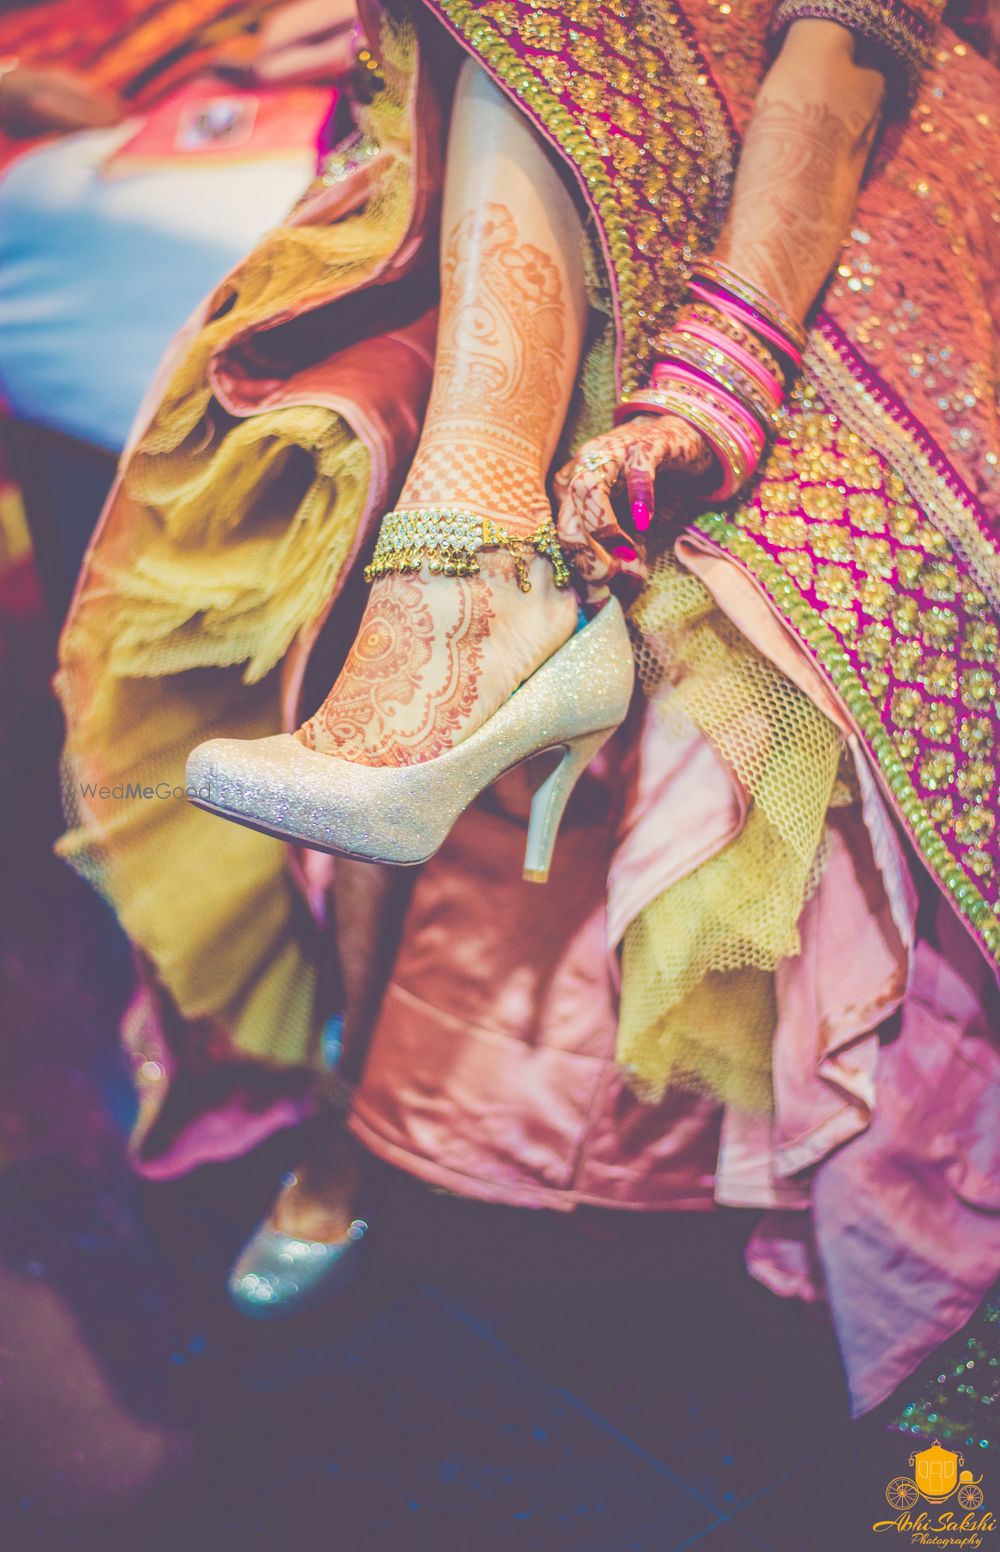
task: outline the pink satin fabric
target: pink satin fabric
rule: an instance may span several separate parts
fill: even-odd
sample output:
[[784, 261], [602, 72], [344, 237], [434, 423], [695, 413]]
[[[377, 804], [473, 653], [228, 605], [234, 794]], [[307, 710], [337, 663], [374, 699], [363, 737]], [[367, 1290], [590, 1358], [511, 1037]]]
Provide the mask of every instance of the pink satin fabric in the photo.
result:
[[[607, 881], [614, 840], [617, 781], [587, 776], [560, 840], [553, 876], [544, 890], [520, 880], [524, 825], [487, 802], [464, 815], [438, 856], [422, 871], [410, 906], [403, 944], [382, 1008], [351, 1124], [369, 1148], [432, 1183], [467, 1195], [525, 1206], [568, 1209], [582, 1203], [633, 1208], [711, 1209], [719, 1122], [718, 1106], [690, 1096], [671, 1093], [659, 1107], [644, 1106], [627, 1090], [613, 1061], [616, 1024], [615, 966], [608, 924]], [[677, 779], [685, 781], [687, 761], [680, 760]]]
[[640, 745], [652, 769], [629, 784], [626, 813], [614, 816], [609, 792], [592, 779], [564, 836], [553, 880], [544, 892], [518, 880], [522, 824], [483, 805], [468, 813], [417, 884], [401, 953], [385, 999], [352, 1125], [368, 1149], [441, 1188], [491, 1201], [567, 1210], [581, 1204], [633, 1209], [710, 1209], [713, 1203], [766, 1209], [748, 1252], [749, 1269], [778, 1294], [829, 1303], [843, 1350], [854, 1410], [863, 1413], [890, 1394], [927, 1352], [959, 1328], [994, 1282], [1000, 1262], [1000, 1058], [988, 1035], [997, 1010], [987, 968], [944, 904], [931, 899], [942, 946], [914, 938], [918, 898], [900, 838], [870, 776], [862, 777], [865, 818], [850, 808], [832, 816], [829, 862], [801, 920], [802, 953], [778, 967], [774, 1121], [750, 1118], [676, 1092], [651, 1108], [632, 1097], [614, 1065], [616, 944], [649, 879], [635, 837], [650, 834], [659, 879], [698, 864], [692, 833], [724, 843], [743, 799], [692, 779], [707, 768], [704, 749], [679, 746], [672, 765], [655, 735]]

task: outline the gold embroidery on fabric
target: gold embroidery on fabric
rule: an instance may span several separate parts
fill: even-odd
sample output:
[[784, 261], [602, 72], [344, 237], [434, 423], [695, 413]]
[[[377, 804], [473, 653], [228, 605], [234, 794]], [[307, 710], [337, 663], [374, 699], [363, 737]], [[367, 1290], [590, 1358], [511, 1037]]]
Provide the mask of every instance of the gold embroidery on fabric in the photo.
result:
[[777, 0], [772, 25], [772, 33], [776, 33], [802, 16], [833, 21], [882, 46], [899, 65], [904, 75], [908, 93], [912, 94], [929, 57], [931, 32], [926, 20], [906, 7], [889, 5], [872, 0]]
[[[523, 0], [436, 0], [436, 8], [559, 147], [579, 174], [594, 205], [616, 284], [621, 324], [620, 389], [632, 392], [649, 369], [657, 329], [676, 312], [689, 263], [704, 248], [728, 203], [735, 150], [725, 114], [673, 7], [662, 0], [623, 0], [615, 7], [600, 0], [579, 0], [559, 17], [548, 4]], [[516, 33], [523, 55], [507, 40]], [[567, 52], [574, 65], [555, 55]]]
[[[960, 496], [943, 482], [913, 438], [908, 451], [901, 447], [906, 429], [887, 417], [862, 385], [842, 383], [846, 369], [836, 356], [828, 371], [822, 339], [812, 342], [809, 353], [846, 397], [854, 423], [860, 426], [866, 398], [876, 409], [863, 437], [840, 420], [829, 399], [808, 381], [798, 384], [787, 406], [780, 439], [768, 457], [758, 485], [731, 517], [710, 513], [694, 525], [750, 569], [816, 654], [869, 743], [926, 862], [990, 951], [1000, 956], [996, 869], [987, 848], [995, 824], [992, 805], [1000, 757], [991, 712], [996, 700], [995, 649], [998, 633], [994, 620], [976, 617], [989, 604], [983, 588], [961, 575], [949, 534], [930, 525], [898, 471], [902, 465], [935, 511], [964, 536], [967, 552], [982, 538]], [[890, 539], [868, 536], [877, 523], [877, 508], [889, 516]], [[857, 668], [841, 643], [854, 646]], [[812, 577], [808, 563], [814, 555], [820, 559]], [[761, 543], [783, 546], [772, 556]], [[848, 488], [869, 485], [873, 494]]]
[[[833, 343], [817, 330], [812, 331], [804, 358], [804, 376], [818, 386], [824, 401], [844, 423], [884, 457], [896, 475], [887, 493], [898, 501], [906, 493], [939, 529], [933, 545], [950, 545], [970, 569], [976, 582], [996, 611], [1000, 613], [1000, 572], [993, 544], [979, 529], [968, 507], [938, 470], [908, 428], [900, 424], [841, 360]], [[897, 538], [909, 537], [920, 527], [926, 548], [932, 530], [910, 506], [890, 511], [890, 529]], [[953, 585], [953, 569], [940, 574], [941, 585]], [[849, 505], [852, 513], [864, 498], [853, 496]]]

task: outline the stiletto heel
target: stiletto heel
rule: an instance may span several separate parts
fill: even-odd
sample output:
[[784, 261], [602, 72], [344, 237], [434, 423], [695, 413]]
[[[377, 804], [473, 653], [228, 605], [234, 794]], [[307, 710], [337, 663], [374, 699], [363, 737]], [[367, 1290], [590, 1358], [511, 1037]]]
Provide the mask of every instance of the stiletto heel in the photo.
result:
[[188, 758], [187, 785], [190, 800], [210, 812], [280, 838], [358, 860], [414, 865], [436, 853], [465, 807], [503, 774], [542, 751], [564, 749], [562, 762], [542, 786], [533, 803], [524, 868], [540, 882], [547, 876], [556, 831], [569, 794], [585, 763], [625, 718], [634, 684], [634, 665], [629, 636], [620, 605], [613, 596], [590, 622], [568, 639], [480, 728], [438, 757], [404, 767], [365, 767], [307, 748], [290, 734], [254, 740], [215, 739], [199, 745]]
[[575, 738], [566, 745], [562, 758], [535, 792], [531, 804], [524, 860], [523, 877], [527, 882], [547, 883], [554, 848], [562, 818], [569, 799], [579, 778], [615, 730], [609, 728]]

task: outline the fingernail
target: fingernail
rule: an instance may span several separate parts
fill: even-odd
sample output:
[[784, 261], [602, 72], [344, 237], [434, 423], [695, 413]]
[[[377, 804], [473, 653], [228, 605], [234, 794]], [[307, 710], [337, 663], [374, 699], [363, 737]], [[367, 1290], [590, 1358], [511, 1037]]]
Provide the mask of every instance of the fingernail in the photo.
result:
[[646, 530], [650, 526], [651, 518], [651, 512], [648, 503], [641, 497], [633, 501], [631, 509], [633, 522], [637, 530], [641, 532]]
[[617, 544], [613, 550], [614, 555], [619, 558], [630, 561], [634, 560], [638, 557], [636, 550], [630, 546], [625, 544]]

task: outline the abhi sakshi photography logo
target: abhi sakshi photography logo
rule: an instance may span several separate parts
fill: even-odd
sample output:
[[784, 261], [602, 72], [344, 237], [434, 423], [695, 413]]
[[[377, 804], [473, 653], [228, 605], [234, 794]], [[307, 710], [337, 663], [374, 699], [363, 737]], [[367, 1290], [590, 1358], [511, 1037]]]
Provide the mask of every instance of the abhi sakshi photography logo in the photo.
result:
[[[891, 1479], [885, 1490], [886, 1501], [896, 1513], [895, 1518], [877, 1520], [872, 1527], [874, 1532], [895, 1532], [913, 1546], [978, 1549], [992, 1543], [997, 1526], [995, 1515], [984, 1505], [983, 1478], [965, 1468], [964, 1456], [942, 1446], [937, 1439], [928, 1448], [910, 1455], [908, 1462], [913, 1475], [900, 1475]], [[1000, 1550], [1000, 1537], [994, 1544]]]

